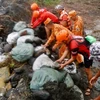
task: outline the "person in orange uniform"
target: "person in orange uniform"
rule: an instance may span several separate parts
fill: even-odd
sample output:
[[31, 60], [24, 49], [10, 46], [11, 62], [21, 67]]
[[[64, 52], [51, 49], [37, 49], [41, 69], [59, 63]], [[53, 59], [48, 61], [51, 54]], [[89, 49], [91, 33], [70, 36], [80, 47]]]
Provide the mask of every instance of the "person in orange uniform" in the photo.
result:
[[77, 15], [77, 12], [74, 10], [73, 10], [69, 12], [69, 15], [73, 22], [72, 29], [72, 33], [74, 33], [74, 35], [80, 36], [84, 36], [84, 26], [82, 17]]
[[71, 29], [72, 25], [71, 27], [71, 22], [70, 18], [68, 14], [65, 10], [65, 8], [61, 5], [57, 5], [55, 8], [58, 14], [59, 14], [59, 18], [60, 24], [69, 29], [70, 31]]
[[[47, 47], [54, 41], [56, 41], [56, 35], [63, 30], [65, 30], [69, 37], [72, 33], [72, 32], [66, 28], [59, 24], [54, 24], [50, 18], [46, 18], [48, 19], [44, 22], [46, 28], [47, 27], [50, 31], [51, 29], [51, 35], [48, 40], [45, 44], [44, 46]], [[52, 49], [53, 51], [57, 49], [55, 48], [58, 48], [59, 47], [61, 43], [60, 42], [56, 42]]]

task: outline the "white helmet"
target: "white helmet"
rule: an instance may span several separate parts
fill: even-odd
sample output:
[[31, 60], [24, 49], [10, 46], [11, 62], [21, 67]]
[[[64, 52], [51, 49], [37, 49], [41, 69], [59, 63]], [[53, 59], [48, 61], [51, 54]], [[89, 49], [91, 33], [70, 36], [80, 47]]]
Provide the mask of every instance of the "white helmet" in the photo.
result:
[[57, 10], [64, 10], [64, 6], [60, 5], [58, 5], [54, 8]]

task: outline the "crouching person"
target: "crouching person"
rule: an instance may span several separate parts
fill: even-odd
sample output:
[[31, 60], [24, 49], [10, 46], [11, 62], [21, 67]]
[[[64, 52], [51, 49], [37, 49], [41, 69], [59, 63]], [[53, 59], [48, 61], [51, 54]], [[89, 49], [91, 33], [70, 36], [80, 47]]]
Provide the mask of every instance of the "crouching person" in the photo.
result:
[[[67, 65], [71, 63], [75, 60], [76, 60], [77, 56], [80, 54], [81, 54], [85, 57], [84, 58], [85, 71], [87, 75], [88, 80], [89, 82], [92, 77], [91, 67], [90, 69], [91, 65], [92, 67], [92, 60], [89, 60], [90, 52], [89, 53], [89, 48], [90, 44], [94, 42], [95, 41], [97, 40], [93, 37], [91, 36], [87, 36], [84, 40], [84, 38], [80, 36], [73, 36], [69, 38], [71, 39], [68, 40], [66, 32], [61, 33], [63, 34], [58, 33], [60, 34], [57, 34], [56, 38], [58, 42], [59, 41], [64, 43], [68, 46], [67, 47], [61, 58], [56, 61], [61, 63], [60, 65], [60, 68], [58, 69], [62, 69]], [[71, 53], [71, 58], [69, 60], [62, 64], [61, 61], [62, 62], [68, 53], [68, 49]], [[85, 94], [88, 95], [90, 95], [90, 89], [93, 87], [89, 84], [88, 88], [89, 87], [88, 89], [87, 89]]]

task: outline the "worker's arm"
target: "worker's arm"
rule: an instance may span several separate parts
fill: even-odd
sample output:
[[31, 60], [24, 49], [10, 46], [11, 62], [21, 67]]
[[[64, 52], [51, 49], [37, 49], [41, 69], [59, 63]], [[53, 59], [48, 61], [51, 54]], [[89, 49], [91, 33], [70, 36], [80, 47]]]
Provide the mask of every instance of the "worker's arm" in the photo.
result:
[[47, 47], [55, 40], [55, 36], [53, 32], [52, 31], [51, 35], [48, 40], [45, 44], [45, 47]]
[[61, 42], [57, 41], [53, 47], [52, 49], [53, 51], [57, 49], [61, 44]]
[[99, 70], [96, 75], [92, 78], [91, 79], [89, 83], [92, 85], [97, 81], [98, 77], [100, 77], [100, 70]]
[[36, 21], [36, 17], [35, 19], [32, 15], [31, 24], [31, 26], [33, 26], [35, 21]]
[[73, 62], [76, 58], [76, 56], [71, 56], [71, 58], [63, 64], [62, 63], [59, 69], [63, 69], [66, 65], [68, 65]]
[[57, 62], [61, 63], [67, 55], [68, 53], [68, 48], [66, 46], [66, 49], [61, 57], [61, 58], [56, 61]]

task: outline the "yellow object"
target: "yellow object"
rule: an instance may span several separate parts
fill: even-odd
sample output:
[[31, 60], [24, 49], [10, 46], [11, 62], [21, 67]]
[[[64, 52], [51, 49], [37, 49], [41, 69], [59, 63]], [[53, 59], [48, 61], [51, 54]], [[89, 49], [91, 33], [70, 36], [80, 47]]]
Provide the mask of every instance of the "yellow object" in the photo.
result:
[[49, 24], [52, 20], [49, 18], [47, 18], [44, 22], [45, 26]]

